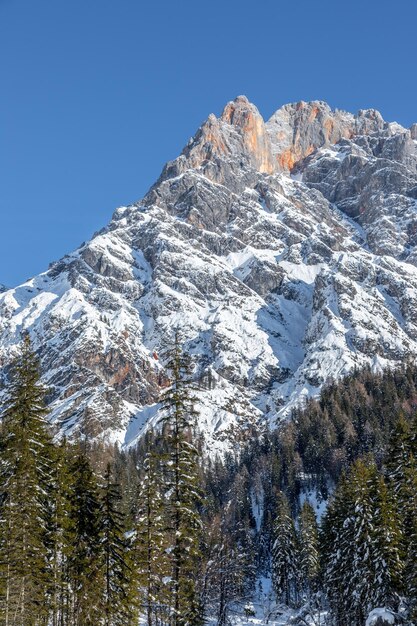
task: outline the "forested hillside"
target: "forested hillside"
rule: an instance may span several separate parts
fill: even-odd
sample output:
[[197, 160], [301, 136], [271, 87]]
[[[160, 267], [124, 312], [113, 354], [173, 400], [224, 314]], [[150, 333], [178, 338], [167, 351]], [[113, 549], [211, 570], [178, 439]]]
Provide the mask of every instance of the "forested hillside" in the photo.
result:
[[27, 336], [21, 353], [10, 372], [2, 414], [0, 472], [0, 623], [9, 626], [134, 626], [141, 617], [150, 626], [198, 626], [208, 621], [224, 626], [238, 618], [248, 621], [262, 609], [262, 622], [301, 624], [325, 623], [335, 626], [363, 626], [371, 610], [382, 609], [399, 623], [410, 624], [417, 618], [417, 420], [415, 416], [417, 369], [411, 362], [399, 370], [375, 374], [365, 369], [326, 387], [318, 401], [311, 401], [278, 428], [250, 440], [239, 451], [215, 458], [206, 455], [196, 427], [198, 411], [196, 362], [183, 351], [178, 335], [165, 354], [170, 381], [161, 398], [163, 419], [156, 430], [149, 429], [136, 448], [125, 451], [103, 444], [52, 438], [38, 363]]

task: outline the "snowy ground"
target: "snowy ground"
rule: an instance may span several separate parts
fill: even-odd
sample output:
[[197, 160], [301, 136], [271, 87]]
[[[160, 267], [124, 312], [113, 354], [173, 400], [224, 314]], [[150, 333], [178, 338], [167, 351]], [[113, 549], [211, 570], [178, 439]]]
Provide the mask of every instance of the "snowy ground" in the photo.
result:
[[[263, 625], [276, 626], [289, 626], [292, 624], [303, 624], [306, 626], [323, 626], [325, 614], [310, 616], [306, 615], [303, 622], [297, 619], [301, 612], [299, 609], [295, 610], [282, 605], [278, 605], [275, 601], [270, 578], [259, 576], [257, 583], [253, 601], [237, 607], [230, 611], [229, 619], [229, 623], [235, 626], [259, 626]], [[208, 619], [208, 625], [214, 626], [217, 621]]]

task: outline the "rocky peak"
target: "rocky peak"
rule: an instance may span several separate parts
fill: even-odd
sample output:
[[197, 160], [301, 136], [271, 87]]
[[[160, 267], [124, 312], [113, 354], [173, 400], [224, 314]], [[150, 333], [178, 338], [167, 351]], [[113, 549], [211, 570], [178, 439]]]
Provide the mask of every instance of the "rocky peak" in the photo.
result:
[[210, 115], [178, 158], [167, 164], [162, 175], [143, 201], [117, 210], [111, 223], [82, 247], [54, 264], [48, 272], [0, 295], [0, 363], [10, 363], [24, 330], [29, 332], [41, 358], [50, 395], [52, 419], [61, 430], [130, 444], [159, 419], [158, 393], [166, 383], [162, 353], [177, 325], [183, 334], [187, 349], [196, 357], [201, 413], [198, 426], [216, 452], [245, 439], [268, 420], [273, 425], [304, 397], [316, 395], [326, 380], [367, 364], [375, 368], [391, 366], [417, 353], [417, 125], [407, 130], [397, 124], [384, 122], [379, 112], [369, 109], [355, 115], [336, 110], [321, 101], [286, 104], [265, 123], [255, 106], [242, 96], [227, 104], [221, 116]]
[[324, 145], [336, 143], [342, 139], [352, 137], [354, 121], [353, 115], [337, 110], [333, 111], [327, 103], [321, 101], [305, 102], [300, 102], [286, 105], [277, 110], [266, 124], [271, 141], [276, 166], [278, 170], [291, 170], [298, 161], [310, 155], [318, 148]]
[[307, 102], [301, 101], [296, 103], [288, 104], [278, 109], [266, 123], [266, 127], [271, 141], [275, 171], [285, 171], [292, 170], [296, 164], [322, 147], [335, 145], [344, 139], [351, 139], [356, 136], [363, 135], [372, 135], [385, 130], [390, 135], [406, 131], [397, 124], [387, 124], [377, 110], [373, 109], [360, 110], [356, 115], [337, 109], [333, 110], [325, 101], [315, 101]]
[[[277, 110], [266, 123], [254, 104], [250, 103], [246, 96], [240, 96], [227, 104], [219, 118], [211, 114], [187, 145], [178, 159], [167, 164], [161, 178], [174, 177], [189, 169], [204, 168], [204, 173], [209, 179], [222, 183], [232, 175], [241, 179], [241, 169], [246, 166], [260, 173], [271, 174], [290, 171], [302, 160], [322, 147], [334, 145], [344, 139], [350, 139], [359, 135], [371, 135], [389, 127], [384, 121], [380, 113], [374, 109], [361, 110], [355, 115], [337, 109], [333, 110], [327, 103], [322, 101], [300, 102], [288, 104]], [[413, 127], [409, 135], [417, 132]]]
[[219, 118], [211, 113], [184, 149], [179, 158], [167, 164], [162, 174], [162, 179], [178, 175], [187, 170], [199, 168], [204, 168], [205, 175], [210, 179], [223, 183], [231, 167], [234, 175], [238, 174], [239, 169], [245, 166], [262, 173], [272, 173], [274, 169], [270, 142], [263, 119], [256, 107], [244, 96], [239, 96], [233, 101], [228, 103]]
[[375, 109], [362, 109], [358, 111], [358, 112], [354, 119], [355, 119], [354, 132], [355, 135], [368, 135], [379, 131], [383, 129], [386, 124], [380, 112]]
[[273, 173], [274, 168], [269, 137], [266, 131], [265, 123], [257, 108], [249, 102], [246, 96], [239, 96], [233, 101], [228, 103], [224, 109], [221, 118], [222, 121], [232, 126], [238, 131], [241, 136], [243, 149], [253, 167], [262, 173]]

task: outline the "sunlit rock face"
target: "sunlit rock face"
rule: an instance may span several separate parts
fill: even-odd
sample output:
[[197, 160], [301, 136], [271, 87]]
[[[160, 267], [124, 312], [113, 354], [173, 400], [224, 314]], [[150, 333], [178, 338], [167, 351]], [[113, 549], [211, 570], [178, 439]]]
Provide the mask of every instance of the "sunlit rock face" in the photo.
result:
[[164, 350], [178, 327], [196, 364], [195, 375], [199, 388], [199, 427], [212, 453], [234, 448], [266, 426], [283, 419], [302, 398], [318, 394], [323, 384], [367, 363], [376, 369], [393, 365], [417, 354], [417, 126], [406, 129], [396, 123], [386, 123], [375, 109], [354, 114], [333, 110], [324, 102], [285, 104], [266, 122], [244, 95], [227, 104], [219, 118], [211, 114], [175, 161], [168, 162], [160, 177], [142, 201], [117, 210], [108, 226], [77, 250], [52, 265], [46, 273], [0, 295], [0, 361], [6, 378], [8, 364], [16, 353], [23, 331], [28, 331], [41, 358], [53, 423], [62, 431], [131, 445], [161, 415], [158, 400], [161, 390], [169, 384], [164, 367]]

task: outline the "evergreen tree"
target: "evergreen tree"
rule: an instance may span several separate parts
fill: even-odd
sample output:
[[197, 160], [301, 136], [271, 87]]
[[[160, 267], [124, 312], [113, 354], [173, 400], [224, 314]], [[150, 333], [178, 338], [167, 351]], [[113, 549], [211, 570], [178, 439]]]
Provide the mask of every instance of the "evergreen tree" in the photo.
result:
[[391, 434], [386, 456], [387, 460], [386, 465], [388, 477], [398, 501], [400, 512], [405, 519], [407, 516], [407, 506], [409, 495], [406, 476], [407, 476], [407, 471], [410, 467], [411, 455], [410, 426], [403, 416], [400, 416]]
[[348, 476], [343, 478], [338, 486], [333, 500], [328, 508], [324, 521], [322, 535], [322, 546], [324, 554], [324, 584], [337, 625], [350, 624], [354, 626], [362, 626], [369, 612], [377, 606], [389, 606], [395, 610], [398, 600], [398, 593], [400, 588], [402, 567], [399, 550], [401, 536], [398, 529], [395, 505], [383, 479], [378, 473], [375, 464], [359, 460], [353, 466]]
[[[167, 623], [169, 619], [169, 589], [166, 582], [170, 580], [170, 564], [167, 551], [168, 541], [165, 514], [165, 505], [161, 488], [163, 482], [161, 470], [161, 457], [155, 450], [155, 444], [151, 443], [143, 463], [143, 473], [138, 495], [135, 550], [136, 554], [135, 560], [138, 571], [138, 580], [140, 588], [141, 605], [145, 612], [148, 626], [152, 626], [156, 623]], [[152, 439], [148, 434], [148, 440]]]
[[70, 548], [68, 569], [69, 581], [72, 592], [69, 616], [71, 626], [97, 626], [104, 615], [103, 602], [104, 573], [101, 556], [101, 543], [102, 539], [101, 530], [100, 506], [97, 481], [86, 454], [79, 445], [70, 465], [69, 471], [72, 478], [69, 515], [70, 531]]
[[209, 525], [205, 545], [205, 558], [201, 569], [204, 588], [202, 595], [204, 606], [204, 613], [216, 617], [217, 626], [224, 626], [229, 623], [230, 614], [233, 607], [242, 610], [246, 603], [251, 597], [246, 585], [247, 573], [247, 562], [246, 555], [238, 546], [238, 542], [231, 532], [228, 520], [215, 516]]
[[28, 334], [23, 340], [23, 347], [11, 371], [11, 381], [7, 391], [7, 399], [2, 414], [3, 423], [1, 431], [0, 452], [0, 607], [2, 622], [7, 625], [18, 624], [29, 626], [45, 623], [48, 609], [47, 594], [47, 559], [48, 555], [46, 541], [48, 518], [47, 496], [51, 477], [51, 442], [46, 421], [45, 388], [40, 384], [39, 362], [32, 349]]
[[415, 597], [415, 589], [417, 585], [416, 563], [417, 506], [416, 490], [417, 478], [417, 458], [414, 454], [416, 445], [417, 419], [413, 423], [411, 429], [403, 417], [400, 417], [392, 432], [388, 449], [386, 467], [390, 485], [396, 496], [399, 518], [399, 527], [402, 534], [401, 549], [400, 554], [404, 565], [405, 589], [406, 595], [411, 599], [411, 606], [416, 606]]
[[301, 509], [299, 520], [299, 562], [300, 576], [304, 590], [309, 594], [313, 591], [315, 591], [318, 580], [319, 568], [319, 556], [318, 533], [318, 529], [316, 517], [314, 510], [309, 502], [305, 501]]
[[170, 385], [162, 400], [165, 412], [163, 423], [168, 451], [167, 467], [169, 472], [167, 483], [169, 498], [169, 519], [172, 541], [170, 548], [172, 571], [171, 585], [172, 593], [173, 626], [186, 626], [200, 624], [202, 617], [195, 582], [200, 552], [200, 542], [202, 523], [199, 509], [202, 499], [199, 483], [198, 451], [193, 442], [196, 413], [194, 406], [196, 400], [192, 393], [193, 386], [191, 361], [189, 356], [182, 349], [179, 333], [176, 331], [173, 347], [167, 354], [167, 368], [171, 376]]
[[408, 504], [408, 510], [414, 514], [407, 529], [408, 534], [406, 538], [405, 571], [405, 589], [406, 595], [409, 600], [411, 611], [411, 617], [417, 621], [417, 464], [413, 461], [414, 457], [406, 473], [406, 479], [409, 489], [410, 498]]
[[281, 493], [278, 504], [278, 508], [274, 526], [274, 536], [275, 538], [272, 551], [272, 578], [275, 591], [278, 599], [284, 601], [287, 605], [292, 606], [296, 605], [298, 597], [298, 573], [297, 550], [296, 536], [294, 524], [291, 515], [287, 498]]
[[354, 465], [350, 473], [350, 482], [349, 486], [350, 496], [350, 515], [349, 520], [352, 526], [354, 547], [353, 558], [350, 564], [350, 574], [347, 580], [347, 592], [351, 609], [348, 616], [354, 624], [360, 625], [364, 623], [369, 612], [372, 608], [372, 590], [369, 582], [373, 579], [374, 563], [373, 540], [372, 534], [374, 518], [373, 504], [369, 487], [369, 483], [375, 467], [370, 468], [369, 464], [359, 459]]
[[373, 607], [383, 606], [395, 609], [398, 604], [398, 599], [402, 589], [402, 580], [403, 564], [401, 557], [402, 534], [400, 521], [396, 507], [396, 503], [393, 495], [389, 490], [382, 474], [378, 473], [374, 467], [371, 477], [370, 490], [373, 506], [372, 531], [372, 541], [373, 577], [368, 583], [371, 588], [372, 602]]
[[320, 530], [320, 541], [321, 569], [323, 573], [323, 585], [336, 626], [344, 626], [347, 622], [346, 616], [349, 605], [349, 599], [347, 595], [347, 586], [350, 574], [350, 565], [354, 556], [354, 537], [347, 477], [342, 475], [336, 490], [328, 505]]
[[48, 496], [49, 513], [48, 518], [48, 534], [47, 532], [49, 582], [48, 587], [52, 626], [61, 626], [68, 623], [69, 618], [70, 598], [69, 575], [68, 577], [69, 556], [71, 551], [70, 522], [69, 518], [71, 477], [69, 473], [69, 460], [70, 450], [65, 438], [59, 446], [55, 446], [53, 451], [52, 474], [52, 479]]
[[104, 626], [128, 626], [135, 623], [136, 618], [133, 577], [133, 565], [129, 548], [123, 516], [120, 509], [122, 499], [119, 484], [114, 481], [111, 467], [108, 463], [105, 474], [101, 500], [101, 556], [103, 561], [104, 577]]

